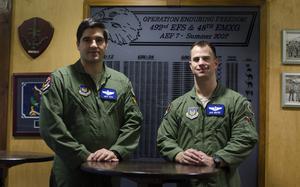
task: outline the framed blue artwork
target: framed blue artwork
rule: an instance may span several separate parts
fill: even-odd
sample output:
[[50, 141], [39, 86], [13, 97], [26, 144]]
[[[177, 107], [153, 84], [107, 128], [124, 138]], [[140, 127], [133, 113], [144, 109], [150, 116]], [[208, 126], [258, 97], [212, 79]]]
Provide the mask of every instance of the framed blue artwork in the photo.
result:
[[44, 83], [49, 75], [49, 73], [14, 73], [13, 76], [13, 108], [14, 106], [13, 113], [13, 136], [39, 136], [39, 109], [40, 105], [41, 89]]

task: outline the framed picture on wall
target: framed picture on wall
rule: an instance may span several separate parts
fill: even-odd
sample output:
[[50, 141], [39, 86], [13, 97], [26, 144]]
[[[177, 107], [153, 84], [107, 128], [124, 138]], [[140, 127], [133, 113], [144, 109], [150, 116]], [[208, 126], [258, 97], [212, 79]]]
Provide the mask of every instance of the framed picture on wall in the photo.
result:
[[300, 109], [300, 73], [282, 73], [282, 107], [299, 107]]
[[50, 73], [18, 73], [13, 75], [13, 133], [14, 136], [39, 136], [39, 117], [40, 97], [42, 92], [42, 88], [43, 84], [46, 80]]
[[282, 63], [285, 64], [300, 64], [300, 30], [283, 30], [282, 35]]

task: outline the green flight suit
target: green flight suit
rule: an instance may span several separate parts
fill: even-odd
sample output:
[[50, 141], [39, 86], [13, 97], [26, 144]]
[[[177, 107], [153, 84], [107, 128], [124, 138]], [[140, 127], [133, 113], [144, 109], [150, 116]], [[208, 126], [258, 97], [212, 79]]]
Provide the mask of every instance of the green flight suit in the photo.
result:
[[[84, 70], [82, 65], [79, 61], [72, 65], [58, 69], [57, 71], [53, 72], [43, 86], [43, 91], [40, 110], [40, 134], [47, 144], [55, 153], [53, 169], [58, 186], [69, 187], [107, 186], [99, 176], [95, 176], [89, 175], [80, 171], [80, 164], [86, 160], [90, 153], [102, 148], [105, 148], [117, 152], [122, 159], [126, 158], [129, 154], [133, 152], [139, 143], [142, 115], [136, 102], [131, 83], [127, 77], [121, 73], [104, 66], [104, 71], [100, 83], [101, 87], [98, 91], [93, 80]], [[108, 97], [104, 97], [100, 95], [105, 87]], [[113, 92], [115, 97], [110, 97]]]
[[[208, 104], [205, 109], [196, 95], [195, 88], [172, 102], [167, 110], [163, 120], [158, 130], [157, 143], [158, 148], [162, 156], [171, 161], [175, 161], [175, 156], [180, 152], [192, 148], [203, 152], [211, 156], [217, 156], [223, 159], [229, 166], [222, 169], [219, 175], [210, 178], [206, 180], [193, 180], [191, 186], [200, 186], [235, 187], [240, 186], [240, 180], [237, 168], [242, 161], [248, 156], [258, 140], [258, 137], [255, 125], [254, 115], [251, 109], [250, 102], [245, 98], [239, 94], [218, 84], [210, 99]], [[220, 106], [224, 107], [224, 115], [209, 115], [206, 110], [208, 106]]]

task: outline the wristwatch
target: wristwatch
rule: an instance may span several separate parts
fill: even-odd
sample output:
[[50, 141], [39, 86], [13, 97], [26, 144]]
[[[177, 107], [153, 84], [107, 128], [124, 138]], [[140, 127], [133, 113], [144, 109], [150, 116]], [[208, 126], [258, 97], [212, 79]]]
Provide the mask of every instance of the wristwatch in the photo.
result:
[[222, 161], [220, 157], [216, 156], [213, 156], [213, 160], [215, 165], [215, 168], [220, 168], [221, 164], [221, 160]]

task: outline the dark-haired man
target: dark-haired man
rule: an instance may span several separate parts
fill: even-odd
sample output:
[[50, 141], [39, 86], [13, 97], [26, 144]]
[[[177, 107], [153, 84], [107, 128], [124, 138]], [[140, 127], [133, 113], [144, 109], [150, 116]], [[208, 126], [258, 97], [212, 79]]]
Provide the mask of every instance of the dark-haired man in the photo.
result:
[[91, 18], [87, 18], [80, 23], [77, 32], [77, 47], [80, 54], [80, 58], [75, 64], [55, 70], [44, 84], [42, 90], [43, 91], [40, 112], [40, 132], [42, 137], [48, 145], [55, 153], [53, 168], [53, 177], [52, 181], [54, 186], [64, 187], [103, 186], [111, 186], [110, 180], [102, 177], [89, 175], [80, 171], [80, 164], [86, 161], [100, 161], [117, 162], [127, 157], [137, 147], [140, 135], [140, 124], [142, 120], [142, 115], [136, 102], [131, 83], [124, 75], [107, 67], [103, 62], [108, 40], [108, 34], [103, 24]]

